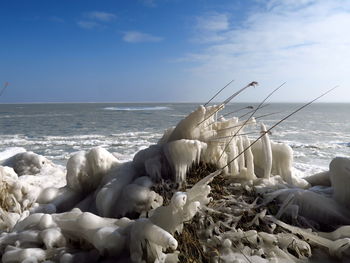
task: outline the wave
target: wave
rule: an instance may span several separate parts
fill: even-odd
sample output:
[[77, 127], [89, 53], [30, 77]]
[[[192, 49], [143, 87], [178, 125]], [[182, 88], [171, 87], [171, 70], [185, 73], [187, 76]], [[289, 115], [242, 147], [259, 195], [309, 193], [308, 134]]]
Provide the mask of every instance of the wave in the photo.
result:
[[285, 140], [280, 140], [276, 142], [286, 143], [287, 144], [294, 149], [307, 149], [316, 150], [335, 149], [341, 149], [345, 147], [343, 146], [350, 146], [349, 143], [341, 143], [333, 141], [325, 142], [304, 143], [303, 142], [286, 140]]
[[1, 114], [0, 119], [17, 118], [29, 118], [44, 117], [42, 118], [51, 117], [62, 117], [73, 116], [73, 114], [69, 114], [51, 113], [46, 113], [44, 114], [26, 114], [2, 115]]
[[343, 143], [338, 143], [339, 145], [347, 147], [350, 147], [350, 142], [341, 142]]
[[324, 165], [315, 165], [310, 162], [309, 163], [305, 163], [295, 162], [294, 164], [294, 168], [302, 173], [302, 177], [305, 177], [313, 175], [318, 173], [323, 172], [328, 170], [328, 167]]
[[104, 110], [115, 111], [150, 111], [167, 110], [171, 110], [171, 108], [170, 107], [162, 106], [154, 106], [152, 107], [109, 107], [103, 108]]
[[141, 149], [157, 142], [162, 135], [163, 134], [151, 131], [132, 131], [130, 132], [122, 132], [105, 135], [101, 134], [92, 134], [57, 136], [39, 136], [35, 137], [27, 136], [23, 134], [5, 135], [0, 138], [0, 161], [8, 158], [19, 152], [22, 152], [28, 150], [45, 156], [52, 160], [58, 161], [62, 165], [71, 156], [72, 152], [91, 149], [92, 147], [101, 146], [112, 152], [117, 152], [120, 154], [119, 158], [123, 161], [131, 161], [135, 153]]

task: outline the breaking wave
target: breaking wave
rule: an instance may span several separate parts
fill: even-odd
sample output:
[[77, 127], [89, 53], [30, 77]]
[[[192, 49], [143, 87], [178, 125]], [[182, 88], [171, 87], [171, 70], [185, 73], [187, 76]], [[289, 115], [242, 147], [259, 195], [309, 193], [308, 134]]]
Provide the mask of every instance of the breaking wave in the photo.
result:
[[167, 110], [171, 110], [171, 108], [170, 107], [162, 106], [155, 106], [153, 107], [107, 107], [103, 108], [104, 110], [115, 111], [152, 111]]
[[50, 159], [59, 161], [62, 165], [70, 156], [74, 152], [83, 150], [87, 150], [93, 147], [100, 146], [107, 148], [110, 152], [118, 152], [118, 159], [124, 161], [131, 160], [136, 152], [145, 147], [157, 142], [162, 135], [161, 133], [142, 131], [137, 131], [133, 132], [127, 132], [113, 133], [108, 135], [96, 134], [62, 136], [44, 136], [32, 137], [21, 134], [11, 135], [4, 135], [0, 140], [0, 161], [20, 152], [28, 150], [44, 155]]

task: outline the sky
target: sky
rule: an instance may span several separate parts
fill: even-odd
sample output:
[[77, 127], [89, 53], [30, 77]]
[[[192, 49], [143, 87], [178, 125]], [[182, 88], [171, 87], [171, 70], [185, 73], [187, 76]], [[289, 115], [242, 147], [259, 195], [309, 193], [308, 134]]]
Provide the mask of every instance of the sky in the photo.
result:
[[350, 102], [350, 1], [336, 0], [153, 0], [105, 0], [101, 1], [77, 0], [0, 0], [0, 86], [9, 81], [9, 85], [0, 97], [0, 103], [33, 102], [204, 102], [230, 81], [235, 80], [216, 100], [220, 101], [252, 81], [257, 81], [259, 86], [247, 90], [235, 100], [241, 102], [261, 102], [266, 95], [282, 83], [287, 82], [269, 101], [276, 102], [305, 102], [336, 86], [335, 90], [320, 100], [326, 102]]

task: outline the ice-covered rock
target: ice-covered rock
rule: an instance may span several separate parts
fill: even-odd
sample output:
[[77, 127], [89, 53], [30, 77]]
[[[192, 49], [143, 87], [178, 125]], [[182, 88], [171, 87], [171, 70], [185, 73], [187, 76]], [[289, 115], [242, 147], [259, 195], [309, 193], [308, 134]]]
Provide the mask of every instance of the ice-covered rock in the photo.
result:
[[[153, 209], [150, 218], [143, 218], [132, 220], [125, 218], [116, 219], [103, 217], [75, 208], [68, 212], [55, 214], [35, 213], [30, 215], [16, 224], [12, 233], [5, 233], [0, 236], [0, 248], [5, 249], [2, 260], [6, 262], [22, 262], [26, 256], [35, 261], [53, 260], [52, 256], [57, 255], [59, 251], [69, 250], [69, 244], [74, 241], [79, 242], [87, 247], [92, 246], [103, 256], [120, 256], [122, 252], [129, 251], [131, 262], [141, 262], [145, 259], [150, 262], [178, 262], [177, 241], [173, 235], [176, 230], [180, 231], [182, 224], [192, 218], [197, 212], [203, 201], [207, 199], [210, 191], [201, 191], [219, 173], [215, 173], [206, 177], [186, 192], [178, 192], [174, 194], [170, 205]], [[143, 178], [138, 178], [131, 185], [143, 187], [150, 186], [150, 182]], [[61, 255], [61, 260], [71, 261], [74, 256], [65, 253]], [[166, 249], [171, 249], [173, 253], [166, 253]], [[129, 194], [141, 194], [134, 191]], [[16, 248], [10, 249], [15, 244]]]
[[114, 206], [114, 211], [113, 215], [117, 217], [124, 216], [130, 213], [135, 213], [135, 212], [140, 214], [145, 213], [162, 205], [163, 203], [163, 198], [158, 194], [149, 188], [154, 184], [145, 182], [145, 180], [141, 183], [140, 177], [130, 184], [126, 185], [122, 190], [121, 194]]
[[349, 189], [350, 181], [350, 158], [338, 157], [332, 160], [330, 164], [330, 179], [332, 187], [334, 192], [333, 197], [338, 203], [348, 208], [350, 208], [350, 193]]
[[119, 165], [119, 161], [110, 153], [106, 150], [101, 147], [96, 147], [87, 152], [79, 152], [74, 155], [68, 160], [67, 165], [67, 185], [75, 191], [80, 192], [86, 192], [88, 193], [96, 189], [99, 185], [101, 181], [108, 171], [113, 167]]
[[168, 176], [166, 171], [167, 165], [164, 161], [165, 161], [162, 144], [151, 145], [151, 146], [136, 153], [133, 159], [133, 163], [140, 176], [145, 175], [149, 176], [152, 180], [157, 181], [161, 180], [163, 177], [164, 179]]
[[25, 175], [34, 175], [40, 173], [40, 171], [45, 165], [49, 165], [53, 164], [49, 160], [42, 156], [34, 153], [32, 152], [21, 152], [9, 158], [2, 162], [2, 165], [12, 167], [17, 174], [18, 176]]
[[1, 152], [0, 153], [0, 165], [2, 165], [2, 162], [17, 154], [21, 153], [26, 152], [26, 149], [22, 147], [11, 147]]
[[134, 180], [137, 176], [137, 172], [134, 167], [132, 162], [128, 162], [116, 167], [110, 171], [110, 175], [106, 175], [112, 178], [100, 188], [96, 192], [96, 199], [95, 197], [96, 207], [99, 215], [107, 217], [111, 217], [115, 214], [120, 214], [119, 208], [114, 206], [120, 197], [124, 188]]

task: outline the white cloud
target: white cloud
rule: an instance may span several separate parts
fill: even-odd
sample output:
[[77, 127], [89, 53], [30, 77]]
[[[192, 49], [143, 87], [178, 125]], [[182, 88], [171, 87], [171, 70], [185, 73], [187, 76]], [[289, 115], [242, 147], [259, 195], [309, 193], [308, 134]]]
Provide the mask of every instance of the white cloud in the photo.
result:
[[163, 38], [161, 37], [155, 36], [148, 34], [136, 31], [126, 31], [123, 36], [123, 40], [126, 42], [132, 43], [149, 42], [159, 42], [163, 40]]
[[194, 29], [197, 33], [195, 35], [192, 39], [192, 41], [197, 42], [204, 43], [211, 42], [215, 42], [224, 40], [224, 36], [223, 36], [222, 32], [229, 29], [229, 16], [226, 14], [213, 13], [200, 16], [196, 17]]
[[210, 14], [205, 16], [201, 16], [196, 18], [197, 22], [196, 26], [199, 30], [216, 31], [221, 31], [229, 29], [229, 24], [228, 15], [224, 14], [214, 13], [216, 14]]
[[100, 25], [97, 23], [92, 21], [88, 21], [80, 20], [82, 21], [78, 21], [77, 24], [80, 27], [84, 29], [91, 29], [98, 28]]
[[86, 17], [92, 20], [95, 20], [103, 22], [109, 22], [115, 19], [116, 19], [116, 15], [111, 13], [104, 12], [98, 11], [95, 11], [87, 13], [86, 12], [85, 17]]
[[110, 13], [98, 11], [94, 11], [86, 13], [83, 14], [84, 20], [81, 20], [77, 22], [78, 26], [85, 29], [92, 29], [101, 28], [105, 27], [105, 23], [111, 22], [112, 20], [116, 19], [116, 15]]
[[[318, 93], [339, 83], [346, 92], [346, 85], [350, 85], [349, 75], [350, 63], [350, 36], [348, 32], [350, 27], [350, 2], [338, 0], [329, 1], [303, 0], [294, 0], [279, 1], [274, 0], [263, 3], [259, 10], [250, 14], [238, 27], [237, 23], [234, 27], [224, 17], [228, 18], [226, 14], [216, 14], [212, 20], [200, 19], [195, 28], [197, 33], [194, 38], [208, 44], [201, 51], [186, 55], [186, 59], [198, 64], [190, 70], [194, 73], [209, 79], [230, 79], [234, 77], [248, 81], [256, 80], [268, 85], [274, 85], [276, 80], [280, 82], [287, 81], [291, 89], [284, 92], [278, 99], [283, 100], [302, 100]], [[200, 24], [202, 30], [198, 30]]]

